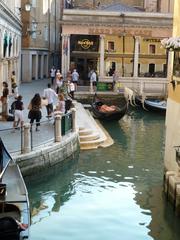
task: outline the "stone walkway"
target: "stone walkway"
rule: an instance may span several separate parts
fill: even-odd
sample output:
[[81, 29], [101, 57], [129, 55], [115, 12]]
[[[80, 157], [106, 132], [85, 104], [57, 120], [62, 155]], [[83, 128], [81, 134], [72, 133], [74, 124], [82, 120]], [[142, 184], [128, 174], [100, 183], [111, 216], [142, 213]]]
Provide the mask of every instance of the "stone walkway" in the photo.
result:
[[[90, 137], [89, 141], [87, 135], [87, 139], [90, 143], [90, 145], [84, 144], [86, 145], [85, 149], [89, 149], [92, 141], [97, 142], [97, 148], [100, 142], [102, 143], [107, 139], [107, 135], [105, 134], [105, 130], [103, 131], [94, 120], [90, 114], [83, 107], [79, 102], [75, 104], [77, 111], [77, 126], [81, 131], [85, 128], [91, 130]], [[19, 88], [19, 94], [23, 95], [23, 100], [25, 107], [24, 112], [24, 116], [25, 122], [29, 122], [28, 117], [28, 111], [27, 107], [28, 107], [30, 101], [35, 93], [39, 93], [42, 97], [43, 91], [47, 86], [47, 85], [50, 80], [46, 79], [41, 80], [36, 80], [30, 83], [22, 83]], [[21, 149], [21, 131], [16, 129], [15, 133], [12, 133], [12, 128], [13, 122], [0, 121], [0, 135], [5, 145], [10, 153], [14, 153]], [[52, 141], [54, 137], [54, 131], [53, 120], [48, 121], [46, 117], [46, 109], [44, 106], [42, 109], [42, 116], [40, 130], [39, 132], [36, 132], [34, 128], [32, 132], [33, 136], [33, 146], [37, 146], [44, 143], [48, 141]], [[14, 97], [10, 97], [9, 106], [14, 101]], [[83, 136], [81, 140], [83, 143]], [[94, 134], [94, 139], [92, 138]], [[84, 147], [81, 148], [84, 149]]]

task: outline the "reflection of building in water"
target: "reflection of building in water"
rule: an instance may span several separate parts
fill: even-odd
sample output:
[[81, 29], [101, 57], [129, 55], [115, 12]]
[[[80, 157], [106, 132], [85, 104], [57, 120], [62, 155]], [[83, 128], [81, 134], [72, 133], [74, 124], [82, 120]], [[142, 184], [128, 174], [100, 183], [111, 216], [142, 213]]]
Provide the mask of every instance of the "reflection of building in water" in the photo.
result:
[[[172, 34], [172, 16], [168, 13], [172, 13], [172, 8], [167, 6], [166, 1], [163, 0], [164, 6], [160, 4], [158, 8], [156, 4], [151, 4], [151, 8], [148, 0], [143, 6], [140, 0], [138, 8], [120, 4], [112, 4], [108, 1], [97, 8], [93, 7], [92, 2], [96, 4], [99, 2], [93, 1], [89, 3], [86, 1], [75, 1], [73, 10], [64, 9], [62, 19], [62, 71], [64, 76], [70, 68], [76, 68], [80, 74], [80, 78], [84, 80], [83, 84], [88, 84], [88, 73], [90, 69], [95, 68], [100, 78], [107, 76], [111, 76], [115, 69], [119, 76], [128, 77], [153, 77], [165, 77], [167, 70], [166, 50], [160, 47], [161, 45], [160, 41], [165, 37], [170, 37]], [[88, 8], [88, 11], [83, 10]]]

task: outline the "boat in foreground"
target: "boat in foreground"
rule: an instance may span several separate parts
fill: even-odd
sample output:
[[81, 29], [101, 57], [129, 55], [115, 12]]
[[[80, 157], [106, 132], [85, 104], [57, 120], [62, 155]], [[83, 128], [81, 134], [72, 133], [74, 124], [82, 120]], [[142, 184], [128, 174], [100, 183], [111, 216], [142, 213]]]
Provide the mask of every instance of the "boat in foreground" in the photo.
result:
[[1, 139], [0, 140], [0, 239], [5, 240], [16, 240], [27, 239], [29, 238], [30, 216], [29, 202], [28, 195], [25, 183], [18, 165], [14, 161], [6, 149]]
[[119, 120], [126, 114], [128, 107], [128, 102], [124, 99], [123, 98], [120, 106], [110, 105], [112, 106], [107, 105], [101, 100], [98, 99], [96, 95], [93, 100], [92, 107], [93, 116], [101, 120], [109, 120], [107, 121], [115, 120]]

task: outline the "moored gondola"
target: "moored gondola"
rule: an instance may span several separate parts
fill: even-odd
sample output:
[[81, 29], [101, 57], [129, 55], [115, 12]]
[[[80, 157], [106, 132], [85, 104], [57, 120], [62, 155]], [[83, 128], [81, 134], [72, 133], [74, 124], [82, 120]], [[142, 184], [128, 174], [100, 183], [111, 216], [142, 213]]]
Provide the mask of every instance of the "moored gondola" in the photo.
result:
[[0, 140], [0, 239], [13, 240], [20, 240], [25, 238], [27, 239], [29, 238], [30, 216], [29, 202], [28, 195], [24, 180], [18, 166], [14, 161], [6, 149], [1, 139]]
[[144, 102], [144, 106], [147, 110], [152, 111], [161, 112], [159, 113], [164, 113], [166, 112], [167, 102], [165, 100], [153, 99], [145, 99]]
[[119, 120], [126, 114], [128, 107], [128, 102], [124, 99], [122, 99], [122, 105], [117, 105], [119, 106], [114, 105], [108, 106], [110, 105], [107, 105], [95, 95], [93, 99], [92, 106], [91, 104], [93, 115], [94, 117], [101, 120], [105, 120], [110, 121], [115, 120]]
[[165, 100], [163, 100], [155, 98], [147, 98], [143, 100], [141, 98], [137, 97], [136, 98], [136, 103], [137, 105], [141, 105], [143, 108], [144, 109], [148, 111], [156, 112], [164, 114], [166, 113], [167, 103], [167, 101]]

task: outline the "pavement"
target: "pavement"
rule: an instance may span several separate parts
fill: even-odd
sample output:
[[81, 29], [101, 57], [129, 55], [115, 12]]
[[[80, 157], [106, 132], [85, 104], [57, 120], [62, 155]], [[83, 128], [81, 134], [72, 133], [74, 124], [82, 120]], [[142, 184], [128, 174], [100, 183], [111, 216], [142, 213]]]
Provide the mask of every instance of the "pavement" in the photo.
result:
[[[43, 93], [43, 91], [47, 86], [47, 84], [51, 81], [48, 79], [44, 79], [40, 80], [35, 80], [30, 83], [22, 83], [19, 87], [19, 94], [23, 96], [23, 101], [25, 109], [23, 110], [24, 118], [24, 122], [29, 122], [28, 115], [28, 106], [30, 101], [33, 97], [35, 93], [39, 93], [42, 97]], [[13, 122], [1, 121], [0, 122], [0, 136], [2, 139], [5, 145], [10, 153], [14, 153], [18, 152], [21, 148], [21, 131], [17, 129], [14, 133], [12, 132]], [[35, 130], [35, 126], [33, 129], [33, 145], [36, 146], [44, 143], [45, 142], [50, 141], [52, 140], [54, 136], [54, 132], [53, 119], [49, 120], [46, 118], [47, 114], [46, 109], [44, 106], [42, 109], [42, 116], [40, 130], [41, 131], [37, 132]], [[10, 108], [12, 102], [14, 101], [14, 97], [10, 95], [8, 104]]]
[[[85, 145], [89, 145], [85, 148], [89, 149], [92, 144], [92, 141], [97, 142], [97, 147], [99, 146], [99, 142], [103, 143], [106, 138], [101, 128], [89, 114], [87, 111], [85, 111], [81, 104], [75, 102], [75, 106], [77, 111], [77, 124], [78, 130], [86, 128], [92, 130], [90, 131], [97, 134], [100, 136], [100, 140], [91, 139], [90, 144], [86, 141]], [[19, 87], [19, 92], [23, 97], [23, 101], [25, 109], [23, 110], [24, 118], [24, 123], [29, 122], [28, 115], [28, 106], [30, 101], [34, 95], [34, 94], [39, 93], [42, 97], [43, 91], [47, 86], [50, 81], [49, 79], [43, 79], [41, 80], [35, 80], [30, 83], [22, 83]], [[15, 130], [15, 132], [12, 132], [13, 128], [13, 122], [0, 121], [0, 135], [8, 151], [12, 154], [19, 154], [21, 147], [21, 130]], [[47, 114], [45, 106], [42, 109], [42, 116], [40, 129], [39, 133], [35, 131], [35, 126], [33, 126], [32, 137], [32, 143], [33, 147], [43, 146], [43, 144], [47, 144], [47, 141], [52, 142], [54, 138], [54, 119], [48, 120], [46, 117]], [[9, 107], [14, 100], [14, 97], [10, 96], [9, 101]], [[111, 142], [110, 146], [112, 144], [112, 140]]]

